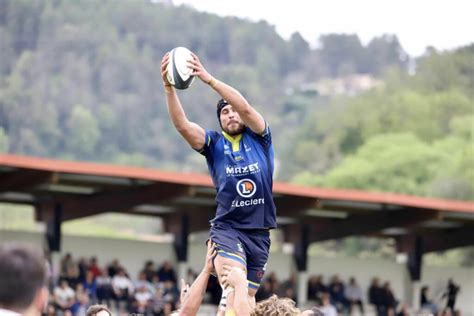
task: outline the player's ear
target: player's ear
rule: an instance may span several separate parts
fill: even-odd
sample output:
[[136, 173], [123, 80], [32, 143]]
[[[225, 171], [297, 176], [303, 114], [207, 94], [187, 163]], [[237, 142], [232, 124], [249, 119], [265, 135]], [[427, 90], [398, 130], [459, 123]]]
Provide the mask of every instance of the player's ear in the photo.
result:
[[46, 308], [48, 303], [49, 297], [49, 292], [48, 288], [44, 285], [36, 294], [33, 303], [36, 311], [38, 311], [41, 315]]

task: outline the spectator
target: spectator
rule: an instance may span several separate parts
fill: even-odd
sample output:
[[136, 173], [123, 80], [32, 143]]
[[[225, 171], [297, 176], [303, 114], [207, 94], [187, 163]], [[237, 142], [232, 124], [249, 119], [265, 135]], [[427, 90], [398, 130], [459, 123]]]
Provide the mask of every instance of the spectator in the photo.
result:
[[107, 267], [107, 270], [109, 277], [113, 278], [118, 272], [121, 268], [122, 269], [120, 264], [118, 260], [116, 259], [114, 259], [111, 264]]
[[88, 294], [85, 290], [82, 283], [79, 283], [76, 288], [76, 292], [75, 301], [70, 310], [71, 310], [72, 314], [76, 316], [85, 316], [86, 314], [86, 310], [89, 305], [89, 298]]
[[384, 316], [385, 314], [385, 308], [383, 304], [382, 303], [383, 289], [380, 287], [379, 280], [376, 276], [375, 278], [373, 278], [370, 286], [368, 291], [369, 303], [375, 306], [376, 311], [378, 316]]
[[114, 296], [116, 303], [117, 309], [122, 312], [125, 307], [128, 311], [129, 303], [129, 297], [133, 294], [134, 288], [132, 283], [130, 279], [126, 275], [124, 269], [119, 269], [117, 273], [112, 280], [112, 287]]
[[56, 306], [56, 308], [64, 312], [67, 310], [70, 310], [72, 306], [75, 302], [75, 294], [74, 290], [70, 287], [68, 281], [64, 279], [60, 281], [60, 285], [55, 288], [54, 291], [54, 299]]
[[301, 316], [325, 316], [321, 310], [317, 307], [314, 307], [310, 310], [302, 311]]
[[198, 274], [198, 273], [195, 272], [192, 268], [188, 268], [187, 273], [187, 281], [191, 283], [197, 278]]
[[271, 285], [271, 291], [272, 293], [276, 293], [280, 287], [278, 279], [276, 276], [276, 275], [275, 271], [271, 271], [266, 279], [270, 281]]
[[153, 297], [147, 286], [143, 283], [141, 286], [137, 288], [137, 290], [134, 295], [134, 309], [133, 313], [140, 314], [144, 314], [148, 313], [150, 308]]
[[308, 290], [308, 299], [311, 300], [316, 301], [317, 305], [322, 305], [321, 294], [328, 291], [327, 287], [323, 284], [322, 278], [322, 274], [317, 276], [313, 276], [309, 279]]
[[87, 294], [89, 299], [92, 304], [96, 304], [97, 302], [97, 284], [95, 276], [94, 278], [94, 273], [91, 269], [86, 272], [86, 278], [82, 285], [84, 289]]
[[336, 316], [338, 315], [337, 310], [335, 306], [331, 304], [330, 299], [330, 295], [327, 293], [323, 293], [321, 297], [322, 303], [322, 304], [319, 309], [323, 314], [325, 316]]
[[394, 315], [395, 310], [398, 303], [392, 290], [389, 282], [387, 281], [386, 281], [383, 286], [382, 291], [381, 304], [383, 305], [386, 315]]
[[420, 305], [421, 309], [425, 309], [436, 315], [438, 312], [438, 308], [437, 306], [432, 299], [430, 293], [429, 287], [424, 285], [421, 289], [420, 300]]
[[172, 282], [176, 283], [176, 275], [174, 270], [170, 262], [169, 261], [165, 261], [157, 272], [160, 282], [172, 281]]
[[281, 296], [289, 298], [295, 301], [296, 301], [296, 285], [297, 280], [296, 273], [293, 272], [290, 276], [290, 278], [281, 284], [281, 287], [280, 292]]
[[72, 256], [70, 253], [66, 253], [64, 257], [61, 259], [60, 264], [60, 277], [65, 278], [67, 275], [69, 270], [74, 268], [75, 264], [73, 260]]
[[54, 304], [50, 303], [48, 303], [47, 307], [46, 305], [45, 313], [42, 315], [49, 316], [56, 316], [57, 314], [56, 308], [55, 308]]
[[358, 285], [354, 277], [351, 277], [349, 283], [345, 289], [344, 293], [349, 305], [349, 314], [351, 314], [353, 309], [354, 304], [359, 306], [360, 313], [363, 315], [364, 313], [364, 309], [362, 301], [362, 296], [363, 296], [361, 287]]
[[39, 316], [48, 299], [47, 278], [46, 272], [47, 266], [45, 259], [38, 251], [26, 245], [20, 244], [10, 243], [8, 244], [0, 245], [0, 315], [15, 315], [20, 314], [24, 315]]
[[102, 275], [96, 278], [97, 296], [97, 300], [99, 304], [103, 304], [105, 302], [109, 307], [110, 303], [110, 299], [112, 298], [113, 294], [112, 284], [112, 280], [109, 276], [108, 272], [106, 270], [102, 270]]
[[446, 308], [450, 310], [453, 314], [455, 312], [455, 308], [456, 298], [460, 289], [460, 287], [454, 283], [452, 279], [448, 279], [448, 285], [446, 291], [443, 295], [443, 297], [447, 297], [447, 303]]
[[98, 265], [98, 262], [96, 257], [91, 257], [89, 265], [89, 271], [91, 271], [93, 275], [94, 279], [101, 275], [101, 270]]
[[61, 263], [61, 279], [63, 279], [67, 280], [69, 286], [73, 288], [77, 287], [76, 286], [79, 282], [79, 268], [78, 266], [74, 261], [72, 256], [69, 252], [63, 259]]
[[161, 288], [157, 288], [154, 295], [153, 299], [151, 303], [151, 312], [153, 316], [160, 316], [164, 314], [164, 306], [166, 302], [165, 298], [163, 297], [163, 293]]
[[146, 277], [146, 273], [144, 271], [140, 271], [138, 275], [138, 279], [134, 282], [134, 288], [137, 289], [144, 287], [148, 293], [149, 292], [152, 296], [153, 295], [155, 290], [152, 284], [149, 282], [148, 281]]
[[331, 298], [331, 302], [335, 305], [338, 311], [343, 313], [348, 307], [348, 302], [344, 294], [345, 290], [345, 288], [343, 283], [340, 279], [338, 275], [334, 275], [331, 282], [329, 286], [329, 293]]
[[174, 302], [178, 301], [178, 300], [180, 293], [176, 285], [172, 280], [169, 280], [164, 283], [163, 292], [163, 296], [166, 300], [168, 302]]
[[165, 316], [172, 316], [174, 311], [176, 307], [174, 303], [172, 302], [165, 302], [163, 309], [162, 315]]
[[[77, 263], [79, 273], [78, 276], [78, 283], [83, 283], [85, 280], [86, 276], [86, 272], [87, 272], [89, 268], [85, 258], [83, 257], [82, 256], [79, 260], [78, 265]], [[76, 284], [72, 287], [75, 288], [77, 284]]]
[[[409, 316], [413, 315], [409, 308], [406, 304], [401, 304], [401, 305], [398, 312], [397, 311], [396, 316]], [[436, 315], [435, 313], [434, 315]]]
[[148, 260], [145, 264], [143, 271], [144, 271], [146, 278], [147, 281], [151, 283], [153, 283], [153, 279], [156, 274], [156, 269], [155, 271], [154, 263], [152, 260]]

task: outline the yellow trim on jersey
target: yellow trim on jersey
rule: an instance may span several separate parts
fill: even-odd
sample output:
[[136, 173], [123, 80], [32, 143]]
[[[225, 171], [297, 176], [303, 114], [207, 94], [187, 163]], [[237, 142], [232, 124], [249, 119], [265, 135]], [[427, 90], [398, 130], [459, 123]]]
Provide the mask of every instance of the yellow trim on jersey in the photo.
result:
[[247, 280], [247, 282], [257, 287], [261, 286], [260, 285], [259, 283], [256, 283], [249, 280]]
[[233, 136], [228, 135], [226, 132], [222, 131], [223, 136], [232, 144], [232, 148], [233, 152], [236, 152], [240, 150], [240, 141], [242, 137], [242, 134], [238, 134], [238, 135], [233, 137]]
[[246, 259], [239, 255], [235, 253], [227, 252], [223, 250], [218, 250], [218, 253], [224, 253], [230, 256], [236, 257], [240, 259], [245, 262], [246, 262]]
[[211, 138], [208, 134], [207, 146], [209, 146], [211, 141]]

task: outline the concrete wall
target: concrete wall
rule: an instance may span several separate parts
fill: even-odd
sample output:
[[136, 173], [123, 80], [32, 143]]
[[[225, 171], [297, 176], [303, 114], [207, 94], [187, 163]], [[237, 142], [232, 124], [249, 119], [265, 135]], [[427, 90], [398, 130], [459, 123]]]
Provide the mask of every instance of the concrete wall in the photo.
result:
[[[158, 263], [168, 260], [176, 261], [173, 248], [170, 244], [151, 242], [78, 236], [64, 236], [62, 243], [62, 253], [70, 252], [76, 257], [83, 257], [98, 256], [100, 266], [105, 264], [116, 258], [126, 267], [132, 277], [136, 277], [137, 273], [143, 266], [145, 260], [151, 259]], [[397, 298], [411, 302], [411, 294], [407, 286], [408, 277], [405, 265], [385, 260], [365, 260], [350, 258], [326, 258], [310, 257], [308, 264], [309, 275], [314, 274], [322, 274], [326, 283], [332, 275], [337, 274], [345, 281], [354, 275], [365, 292], [373, 276], [378, 276], [381, 280], [390, 282]], [[461, 287], [457, 305], [462, 311], [462, 315], [474, 316], [474, 268], [436, 267], [423, 266], [421, 285], [429, 285], [434, 295], [439, 294], [445, 287], [448, 279], [452, 277]], [[293, 261], [291, 256], [279, 252], [270, 254], [267, 271], [275, 271], [280, 281], [286, 280], [294, 270]], [[25, 241], [41, 246], [43, 242], [43, 235], [39, 233], [31, 233], [12, 231], [0, 231], [0, 242], [11, 241]], [[204, 243], [191, 243], [189, 249], [189, 267], [199, 272], [204, 262], [205, 248]]]

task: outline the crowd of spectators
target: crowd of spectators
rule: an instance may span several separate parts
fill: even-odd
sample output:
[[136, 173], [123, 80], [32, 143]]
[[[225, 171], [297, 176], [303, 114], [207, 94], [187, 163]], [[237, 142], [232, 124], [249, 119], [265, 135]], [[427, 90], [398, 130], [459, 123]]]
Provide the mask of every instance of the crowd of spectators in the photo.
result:
[[[176, 272], [170, 262], [166, 261], [158, 265], [151, 260], [146, 262], [135, 278], [131, 277], [118, 260], [114, 260], [108, 264], [100, 266], [96, 257], [88, 259], [82, 258], [75, 260], [69, 252], [61, 259], [59, 277], [56, 283], [51, 285], [51, 298], [47, 310], [47, 314], [52, 316], [63, 315], [83, 316], [90, 305], [95, 304], [104, 304], [111, 307], [118, 313], [130, 313], [158, 316], [171, 314], [177, 307], [180, 294], [178, 287]], [[361, 315], [365, 315], [366, 309], [365, 302], [373, 306], [373, 312], [378, 316], [402, 316], [408, 314], [407, 307], [397, 299], [388, 281], [381, 282], [376, 276], [365, 292], [353, 276], [345, 283], [337, 274], [333, 276], [325, 283], [323, 275], [314, 275], [309, 277], [307, 289], [307, 295], [309, 303], [318, 307], [327, 316], [334, 316], [340, 314], [350, 315], [356, 310]], [[275, 272], [269, 272], [263, 280], [260, 288], [256, 295], [256, 302], [270, 298], [274, 293], [280, 297], [287, 297], [297, 302], [297, 281], [296, 274], [292, 274], [289, 279], [280, 282]], [[203, 303], [218, 305], [222, 294], [222, 289], [215, 277], [211, 277], [207, 285], [207, 293]], [[438, 310], [430, 298], [429, 289], [425, 286], [422, 290], [420, 305], [436, 314]], [[197, 275], [192, 270], [188, 270], [187, 281], [192, 283]]]
[[142, 269], [135, 278], [131, 277], [117, 259], [108, 264], [101, 267], [95, 257], [88, 259], [82, 258], [75, 260], [72, 255], [68, 253], [61, 259], [59, 277], [56, 283], [51, 285], [51, 294], [50, 302], [47, 308], [47, 314], [52, 316], [61, 315], [84, 316], [89, 305], [96, 304], [104, 304], [114, 309], [118, 314], [143, 314], [156, 316], [169, 315], [176, 307], [180, 294], [177, 285], [176, 274], [170, 262], [166, 261], [157, 267], [153, 261], [147, 261]]
[[[367, 299], [364, 298], [364, 292], [354, 277], [350, 278], [347, 284], [337, 275], [332, 276], [328, 283], [324, 282], [322, 274], [309, 277], [307, 291], [307, 297], [310, 302], [315, 304], [323, 310], [327, 310], [326, 314], [330, 315], [345, 314], [351, 314], [356, 307], [361, 315], [365, 314], [364, 300], [374, 305], [378, 315], [394, 315], [398, 302], [388, 281], [381, 284], [378, 278], [374, 278], [370, 287], [367, 292]], [[281, 283], [278, 280], [275, 273], [271, 272], [267, 278], [265, 278], [260, 289], [256, 294], [257, 301], [265, 299], [274, 294], [281, 296], [290, 298], [297, 302], [296, 288], [296, 275], [294, 274], [287, 280]]]

